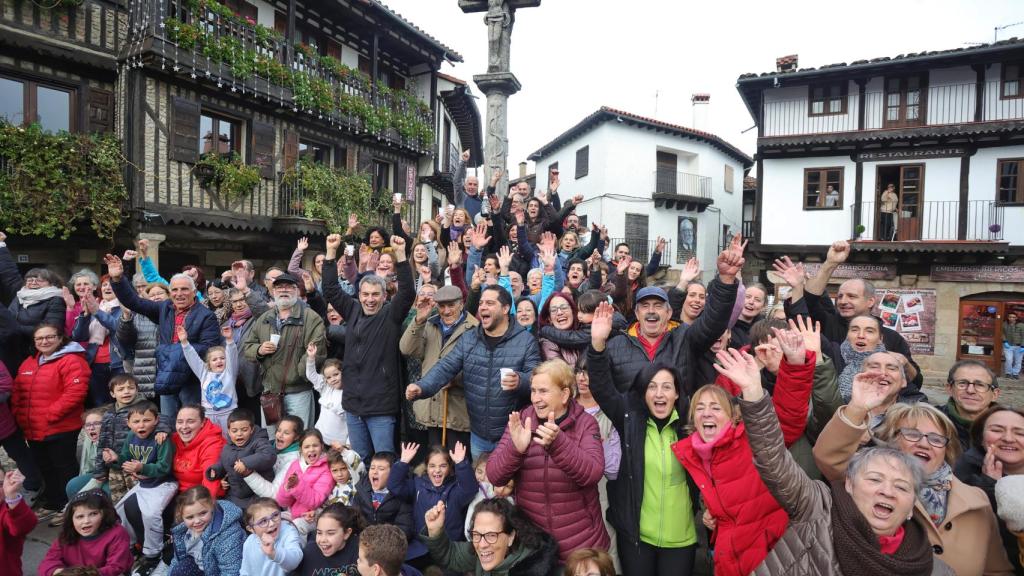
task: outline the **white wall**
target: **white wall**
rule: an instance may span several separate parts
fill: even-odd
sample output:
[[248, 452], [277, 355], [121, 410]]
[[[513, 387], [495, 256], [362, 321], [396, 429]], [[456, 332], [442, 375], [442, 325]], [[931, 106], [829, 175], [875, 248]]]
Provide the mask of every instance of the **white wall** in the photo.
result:
[[[1024, 157], [1024, 145], [979, 149], [972, 158], [969, 179], [969, 200], [974, 201], [971, 205], [973, 210], [969, 215], [977, 225], [985, 228], [992, 223], [993, 209], [990, 205], [980, 201], [993, 201], [997, 199], [997, 161], [1000, 159]], [[1024, 206], [1007, 206], [1002, 208], [1002, 238], [1014, 245], [1024, 245]]]
[[273, 31], [275, 24], [275, 12], [273, 7], [269, 3], [262, 0], [248, 0], [249, 2], [257, 7], [257, 22]]
[[983, 113], [984, 120], [1000, 120], [1024, 118], [1024, 98], [1006, 99], [1000, 99], [1000, 83], [1002, 71], [1002, 64], [996, 64], [986, 68], [985, 79], [986, 84]]
[[[742, 191], [743, 167], [740, 162], [707, 144], [693, 139], [658, 133], [622, 123], [606, 122], [555, 152], [536, 161], [539, 187], [546, 188], [547, 167], [558, 161], [560, 173], [559, 196], [566, 199], [581, 193], [585, 200], [577, 209], [577, 214], [588, 216], [588, 222], [596, 222], [607, 226], [611, 237], [624, 237], [625, 213], [648, 214], [649, 241], [661, 236], [672, 240], [674, 256], [679, 215], [698, 216], [698, 248], [708, 266], [716, 253], [722, 225], [729, 225], [733, 231], [740, 231], [742, 223]], [[713, 208], [701, 213], [672, 209], [655, 209], [652, 198], [657, 150], [672, 151], [681, 155], [679, 171], [690, 171], [711, 178]], [[589, 145], [589, 175], [577, 180], [575, 176], [576, 150]], [[725, 163], [733, 166], [733, 192], [724, 192]], [[694, 155], [695, 159], [684, 159], [684, 155]], [[672, 265], [678, 267], [673, 256]]]
[[[762, 191], [762, 209], [759, 240], [761, 244], [797, 244], [820, 245], [830, 244], [838, 238], [849, 237], [852, 230], [852, 215], [849, 206], [853, 204], [856, 181], [855, 165], [847, 155], [789, 159], [767, 159], [763, 160]], [[804, 168], [844, 167], [843, 182], [842, 208], [838, 210], [804, 210], [803, 205]]]
[[850, 131], [858, 129], [858, 87], [850, 80], [847, 91], [847, 113], [843, 114], [809, 116], [809, 90], [807, 85], [787, 86], [764, 91], [765, 112], [764, 136], [780, 136], [798, 134]]

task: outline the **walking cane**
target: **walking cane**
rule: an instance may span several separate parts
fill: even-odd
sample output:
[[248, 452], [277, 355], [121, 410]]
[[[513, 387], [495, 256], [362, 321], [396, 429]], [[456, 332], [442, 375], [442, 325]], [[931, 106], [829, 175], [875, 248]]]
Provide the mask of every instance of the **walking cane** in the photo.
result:
[[446, 446], [447, 420], [448, 403], [447, 401], [448, 391], [446, 387], [443, 391], [443, 404], [442, 427], [442, 446]]

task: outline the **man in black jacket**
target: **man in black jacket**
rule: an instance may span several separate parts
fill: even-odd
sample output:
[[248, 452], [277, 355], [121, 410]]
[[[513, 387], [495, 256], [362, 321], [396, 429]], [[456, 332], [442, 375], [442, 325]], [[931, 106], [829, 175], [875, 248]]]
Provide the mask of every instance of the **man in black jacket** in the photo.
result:
[[403, 323], [414, 301], [413, 275], [410, 266], [406, 263], [405, 240], [394, 234], [390, 240], [396, 265], [398, 291], [390, 302], [386, 302], [386, 281], [375, 275], [366, 275], [359, 283], [358, 300], [345, 293], [339, 285], [336, 258], [342, 240], [340, 235], [332, 234], [327, 237], [326, 256], [322, 270], [322, 288], [325, 299], [345, 318], [346, 327], [343, 372], [345, 391], [343, 398], [351, 445], [365, 463], [374, 452], [395, 452], [394, 432], [401, 404], [402, 365], [398, 346]]

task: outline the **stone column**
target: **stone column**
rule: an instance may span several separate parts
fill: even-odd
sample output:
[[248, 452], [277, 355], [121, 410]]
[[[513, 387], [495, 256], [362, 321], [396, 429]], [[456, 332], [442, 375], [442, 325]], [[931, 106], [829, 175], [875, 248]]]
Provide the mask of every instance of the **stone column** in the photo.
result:
[[485, 174], [482, 180], [485, 184], [490, 182], [491, 174], [497, 169], [504, 170], [495, 190], [502, 196], [507, 192], [508, 184], [507, 162], [508, 150], [507, 125], [507, 111], [508, 97], [520, 90], [521, 86], [512, 72], [501, 72], [473, 76], [474, 81], [487, 97], [487, 118], [485, 128]]
[[[135, 239], [136, 241], [145, 239], [149, 241], [148, 257], [152, 260], [154, 266], [159, 271], [159, 249], [162, 242], [166, 240], [166, 235], [154, 233], [139, 233]], [[137, 268], [137, 272], [141, 272], [141, 269]]]

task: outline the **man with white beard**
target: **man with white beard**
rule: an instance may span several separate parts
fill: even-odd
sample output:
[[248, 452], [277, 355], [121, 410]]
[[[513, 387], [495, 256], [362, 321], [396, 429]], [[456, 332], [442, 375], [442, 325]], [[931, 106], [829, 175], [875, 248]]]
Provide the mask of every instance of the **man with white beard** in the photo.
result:
[[[288, 273], [282, 273], [275, 278], [272, 285], [272, 294], [275, 305], [256, 319], [243, 344], [244, 353], [247, 359], [258, 362], [263, 385], [264, 425], [271, 426], [286, 414], [298, 416], [307, 428], [314, 424], [314, 397], [311, 384], [305, 377], [306, 365], [306, 348], [311, 342], [317, 346], [317, 364], [321, 364], [326, 355], [325, 326], [322, 318], [299, 299], [298, 280]], [[273, 408], [278, 397], [283, 401], [278, 404], [284, 409], [279, 412]]]

